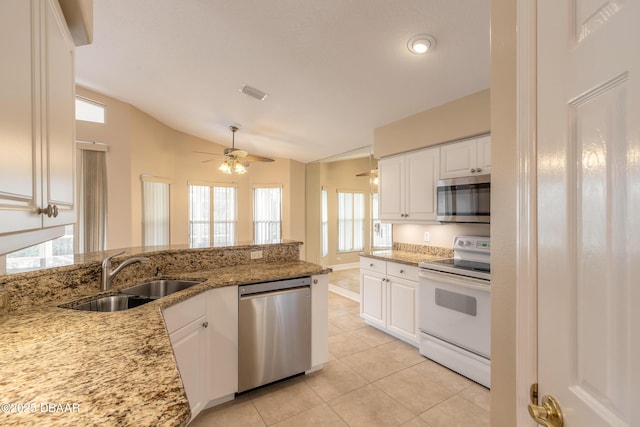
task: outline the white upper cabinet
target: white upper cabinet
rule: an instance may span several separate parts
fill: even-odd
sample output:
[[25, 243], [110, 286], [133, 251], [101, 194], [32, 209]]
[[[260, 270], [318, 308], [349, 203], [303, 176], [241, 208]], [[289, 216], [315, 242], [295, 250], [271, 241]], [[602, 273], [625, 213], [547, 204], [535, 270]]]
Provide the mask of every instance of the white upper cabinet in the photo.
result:
[[379, 171], [380, 219], [384, 221], [404, 222], [427, 221], [435, 221], [436, 213], [436, 203], [435, 184], [439, 174], [439, 148], [435, 147], [408, 153], [379, 160], [378, 165]]
[[0, 35], [3, 57], [3, 77], [0, 81], [0, 90], [3, 95], [0, 104], [0, 143], [4, 152], [0, 162], [0, 234], [75, 223], [74, 110], [75, 95], [74, 72], [74, 47], [57, 0], [3, 0], [0, 4]]
[[443, 145], [441, 146], [440, 165], [440, 178], [442, 179], [478, 175], [490, 174], [491, 170], [491, 142], [490, 135]]

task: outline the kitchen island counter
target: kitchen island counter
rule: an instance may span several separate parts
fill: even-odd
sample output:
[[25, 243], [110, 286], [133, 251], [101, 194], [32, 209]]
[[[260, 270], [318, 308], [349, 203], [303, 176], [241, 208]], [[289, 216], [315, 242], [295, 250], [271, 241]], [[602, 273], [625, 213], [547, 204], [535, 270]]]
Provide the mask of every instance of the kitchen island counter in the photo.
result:
[[200, 284], [136, 308], [112, 313], [78, 311], [56, 307], [61, 303], [68, 302], [68, 296], [58, 299], [52, 298], [45, 304], [0, 315], [0, 338], [2, 345], [0, 356], [0, 396], [4, 405], [0, 420], [0, 425], [98, 425], [167, 426], [186, 425], [190, 418], [189, 404], [184, 391], [162, 315], [162, 309], [213, 288], [326, 273], [328, 271], [317, 265], [301, 261], [285, 260], [278, 262], [255, 262], [187, 273], [167, 273], [163, 278], [203, 280]]

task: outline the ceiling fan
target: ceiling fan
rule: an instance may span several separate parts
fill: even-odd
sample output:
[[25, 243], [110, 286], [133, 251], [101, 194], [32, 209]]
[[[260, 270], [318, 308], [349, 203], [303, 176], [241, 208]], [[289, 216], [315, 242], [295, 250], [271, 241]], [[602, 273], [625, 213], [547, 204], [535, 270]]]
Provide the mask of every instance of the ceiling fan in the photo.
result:
[[[225, 148], [222, 155], [208, 152], [195, 151], [195, 153], [212, 155], [226, 158], [221, 164], [218, 169], [224, 173], [229, 174], [242, 174], [246, 173], [250, 163], [248, 162], [273, 162], [274, 159], [250, 154], [246, 151], [235, 148], [235, 133], [239, 128], [233, 125], [228, 128], [232, 131], [232, 148]], [[215, 161], [215, 159], [204, 160], [203, 163]]]

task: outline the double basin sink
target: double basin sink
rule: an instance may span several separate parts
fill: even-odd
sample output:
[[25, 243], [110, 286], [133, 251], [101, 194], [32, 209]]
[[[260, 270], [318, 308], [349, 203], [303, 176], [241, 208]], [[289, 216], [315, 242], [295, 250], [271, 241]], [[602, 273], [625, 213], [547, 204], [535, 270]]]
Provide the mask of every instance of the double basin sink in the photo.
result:
[[147, 282], [135, 285], [121, 290], [116, 294], [96, 297], [87, 301], [81, 302], [73, 302], [61, 305], [58, 307], [87, 311], [112, 312], [130, 309], [191, 287], [200, 283], [200, 281], [180, 280], [173, 280], [162, 279]]

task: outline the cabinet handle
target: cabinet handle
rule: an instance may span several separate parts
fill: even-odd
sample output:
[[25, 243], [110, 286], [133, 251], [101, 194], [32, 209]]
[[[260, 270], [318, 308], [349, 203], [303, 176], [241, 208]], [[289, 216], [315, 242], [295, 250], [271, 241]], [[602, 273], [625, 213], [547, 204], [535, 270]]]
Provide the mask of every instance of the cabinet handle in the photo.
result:
[[208, 326], [208, 321], [206, 321], [201, 325], [205, 328], [209, 327]]
[[372, 263], [371, 262], [369, 266], [371, 267], [374, 267], [374, 264]]
[[477, 168], [476, 171], [478, 173], [479, 173], [483, 170], [481, 168]]
[[49, 217], [57, 217], [59, 212], [58, 208], [56, 205], [48, 204], [47, 208], [38, 208], [36, 213], [39, 214], [46, 214], [48, 218]]
[[475, 167], [474, 169], [473, 167], [470, 171], [471, 173], [475, 173], [476, 171]]
[[400, 271], [400, 274], [404, 274], [405, 272], [402, 268]]
[[318, 279], [314, 279], [313, 282], [313, 284], [317, 284], [318, 283]]

